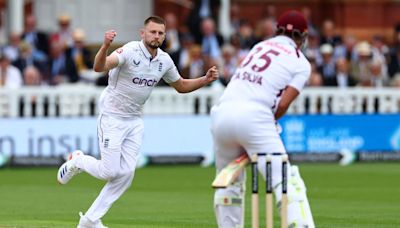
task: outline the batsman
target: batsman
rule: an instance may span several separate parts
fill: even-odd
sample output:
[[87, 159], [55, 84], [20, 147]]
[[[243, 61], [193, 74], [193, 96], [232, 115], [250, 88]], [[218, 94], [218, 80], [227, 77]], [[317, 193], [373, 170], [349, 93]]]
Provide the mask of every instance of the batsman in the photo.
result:
[[[260, 42], [253, 47], [236, 71], [219, 101], [211, 110], [211, 128], [216, 156], [217, 177], [234, 160], [241, 157], [244, 151], [248, 157], [258, 153], [287, 153], [276, 127], [276, 121], [285, 114], [291, 104], [303, 89], [310, 76], [311, 70], [311, 65], [300, 50], [307, 37], [307, 22], [303, 15], [296, 11], [287, 11], [279, 17], [275, 37]], [[230, 175], [235, 177], [234, 181], [227, 186], [216, 189], [214, 197], [214, 210], [219, 228], [239, 228], [244, 227], [245, 172], [242, 167], [236, 175]], [[311, 228], [315, 227], [306, 193], [306, 188], [297, 167], [287, 164], [288, 179], [287, 194], [288, 198], [287, 219], [289, 227], [304, 227]], [[281, 157], [273, 157], [272, 164], [272, 184], [277, 206], [279, 207], [281, 198], [281, 186], [282, 174]], [[258, 168], [265, 180], [266, 174], [264, 162], [258, 162]]]

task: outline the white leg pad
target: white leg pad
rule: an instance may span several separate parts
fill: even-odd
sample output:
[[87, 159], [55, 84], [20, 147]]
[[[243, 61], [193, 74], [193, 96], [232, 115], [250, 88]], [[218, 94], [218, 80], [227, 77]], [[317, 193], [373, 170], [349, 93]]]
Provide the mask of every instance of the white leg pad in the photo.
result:
[[219, 228], [243, 228], [244, 224], [244, 200], [245, 188], [243, 182], [237, 182], [231, 185], [226, 188], [216, 189], [214, 197], [214, 209], [217, 222]]
[[[315, 228], [315, 226], [311, 211], [307, 197], [306, 192], [306, 188], [304, 182], [301, 177], [297, 166], [292, 165], [288, 173], [288, 219], [288, 223], [290, 228]], [[280, 209], [281, 191], [281, 183], [279, 183], [274, 189], [275, 194], [277, 203]]]

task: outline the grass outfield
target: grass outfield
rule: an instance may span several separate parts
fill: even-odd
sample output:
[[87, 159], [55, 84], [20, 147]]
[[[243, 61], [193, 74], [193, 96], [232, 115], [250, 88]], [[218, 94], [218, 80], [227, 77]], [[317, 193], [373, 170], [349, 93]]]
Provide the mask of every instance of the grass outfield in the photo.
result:
[[[392, 163], [384, 164], [357, 164], [345, 167], [332, 164], [300, 164], [300, 170], [308, 188], [308, 194], [315, 221], [318, 228], [329, 227], [347, 228], [352, 227], [400, 227], [400, 165]], [[214, 168], [201, 168], [197, 166], [152, 166], [137, 170], [133, 185], [111, 209], [103, 219], [103, 223], [112, 228], [129, 227], [216, 227], [212, 206], [213, 192], [210, 186], [214, 173]], [[19, 168], [17, 169], [0, 169], [0, 227], [76, 227], [78, 220], [78, 212], [86, 210], [98, 194], [103, 183], [85, 174], [78, 175], [67, 186], [61, 186], [56, 183], [56, 168]], [[246, 227], [250, 227], [250, 193], [246, 194]], [[278, 225], [278, 218], [275, 216], [275, 225]], [[261, 215], [262, 219], [264, 214], [262, 209]]]

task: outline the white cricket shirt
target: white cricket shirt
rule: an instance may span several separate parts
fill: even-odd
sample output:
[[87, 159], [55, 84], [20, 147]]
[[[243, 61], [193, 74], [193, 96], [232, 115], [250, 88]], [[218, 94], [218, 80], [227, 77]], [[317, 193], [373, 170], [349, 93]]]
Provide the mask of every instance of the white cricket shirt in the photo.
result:
[[118, 66], [109, 72], [108, 85], [102, 93], [99, 103], [101, 112], [105, 114], [121, 117], [133, 117], [142, 115], [142, 107], [150, 95], [152, 90], [161, 79], [168, 83], [176, 82], [180, 77], [179, 73], [177, 69], [169, 55], [160, 49], [157, 50], [157, 54], [153, 59], [142, 41], [131, 41], [115, 51], [119, 60]]
[[253, 101], [265, 105], [265, 107], [272, 109], [276, 106], [276, 102], [284, 89], [288, 86], [296, 88], [299, 92], [303, 89], [311, 74], [311, 68], [310, 64], [300, 50], [297, 50], [296, 45], [293, 40], [285, 36], [276, 36], [276, 37], [263, 41], [255, 45], [243, 61], [232, 77], [219, 102], [240, 101]]

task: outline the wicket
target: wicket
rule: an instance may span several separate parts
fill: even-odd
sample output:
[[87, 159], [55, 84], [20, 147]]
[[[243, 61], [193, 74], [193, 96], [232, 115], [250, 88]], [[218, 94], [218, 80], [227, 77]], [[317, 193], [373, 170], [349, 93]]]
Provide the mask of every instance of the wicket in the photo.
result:
[[260, 153], [256, 154], [253, 154], [251, 158], [252, 188], [252, 228], [259, 228], [259, 200], [258, 191], [259, 187], [258, 180], [258, 168], [257, 170], [258, 158], [260, 156], [266, 156], [266, 228], [273, 228], [273, 198], [272, 194], [273, 190], [272, 181], [272, 156], [282, 156], [282, 182], [281, 211], [280, 210], [281, 217], [281, 228], [288, 228], [287, 215], [287, 206], [288, 202], [287, 193], [287, 166], [288, 158], [287, 154], [275, 153], [269, 154]]

